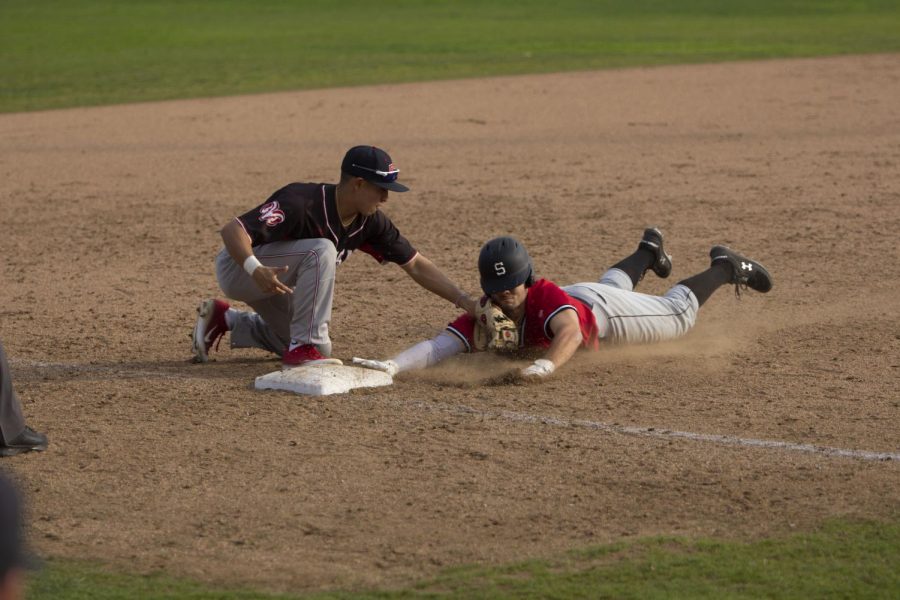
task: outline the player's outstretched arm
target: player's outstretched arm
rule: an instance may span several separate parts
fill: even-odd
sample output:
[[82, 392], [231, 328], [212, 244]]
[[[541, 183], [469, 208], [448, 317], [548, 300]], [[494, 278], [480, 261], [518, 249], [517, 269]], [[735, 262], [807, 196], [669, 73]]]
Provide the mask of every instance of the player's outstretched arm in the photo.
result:
[[475, 315], [475, 300], [462, 290], [454, 283], [430, 260], [419, 253], [412, 260], [401, 267], [414, 281], [427, 290], [451, 302], [471, 315]]
[[363, 367], [386, 372], [393, 376], [401, 372], [426, 368], [434, 365], [448, 358], [465, 350], [463, 342], [458, 338], [444, 331], [433, 339], [420, 342], [403, 351], [394, 357], [383, 361], [354, 357], [351, 362]]
[[549, 321], [549, 327], [554, 336], [550, 346], [543, 358], [537, 360], [531, 365], [522, 370], [522, 375], [526, 377], [547, 377], [571, 358], [583, 342], [583, 338], [579, 324], [577, 313], [573, 310], [562, 310]]

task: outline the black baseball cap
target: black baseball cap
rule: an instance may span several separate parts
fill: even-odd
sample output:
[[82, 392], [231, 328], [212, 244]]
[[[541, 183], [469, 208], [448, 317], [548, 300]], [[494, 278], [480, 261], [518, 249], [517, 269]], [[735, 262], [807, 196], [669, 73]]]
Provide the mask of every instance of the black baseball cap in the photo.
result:
[[356, 146], [347, 151], [342, 162], [341, 169], [343, 173], [362, 178], [384, 189], [396, 192], [405, 192], [410, 189], [397, 181], [399, 170], [393, 163], [391, 157], [382, 149], [372, 146]]

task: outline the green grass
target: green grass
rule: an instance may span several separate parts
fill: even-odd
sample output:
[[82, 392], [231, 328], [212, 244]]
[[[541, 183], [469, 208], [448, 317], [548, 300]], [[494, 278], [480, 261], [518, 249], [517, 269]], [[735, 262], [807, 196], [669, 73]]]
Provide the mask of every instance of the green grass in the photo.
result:
[[646, 65], [893, 51], [900, 51], [900, 3], [896, 0], [399, 0], [383, 3], [360, 0], [323, 1], [293, 0], [1, 0], [0, 5], [0, 111], [20, 111], [62, 107], [350, 85]]
[[836, 598], [900, 598], [900, 522], [886, 523], [833, 521], [814, 532], [750, 543], [674, 538], [654, 538], [570, 552], [558, 559], [524, 562], [495, 568], [471, 567], [451, 569], [407, 589], [386, 591], [342, 592], [296, 596], [210, 589], [201, 585], [158, 576], [146, 577], [112, 574], [90, 565], [50, 561], [45, 569], [32, 578], [28, 598], [65, 600], [134, 598], [186, 600], [306, 598], [310, 599], [493, 598], [620, 598], [624, 599], [685, 598], [773, 598], [821, 599]]

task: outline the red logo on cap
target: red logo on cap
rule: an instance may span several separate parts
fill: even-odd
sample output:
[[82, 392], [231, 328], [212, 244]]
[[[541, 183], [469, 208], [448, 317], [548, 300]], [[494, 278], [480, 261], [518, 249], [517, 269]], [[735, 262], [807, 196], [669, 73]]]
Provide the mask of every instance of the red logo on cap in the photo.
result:
[[274, 227], [285, 221], [285, 213], [279, 208], [279, 204], [277, 201], [273, 201], [260, 208], [260, 215], [259, 220], [265, 223], [269, 227]]
[[388, 171], [392, 171], [396, 170], [394, 163], [390, 163], [388, 166]]

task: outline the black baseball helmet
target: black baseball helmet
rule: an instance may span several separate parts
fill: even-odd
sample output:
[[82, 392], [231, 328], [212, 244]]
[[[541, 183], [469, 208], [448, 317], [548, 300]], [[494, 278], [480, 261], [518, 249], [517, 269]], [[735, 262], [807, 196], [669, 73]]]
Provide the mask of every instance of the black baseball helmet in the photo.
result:
[[530, 288], [534, 281], [532, 261], [525, 247], [517, 240], [511, 237], [505, 236], [492, 239], [485, 243], [480, 252], [478, 263], [482, 290], [488, 295], [511, 289], [523, 284]]

